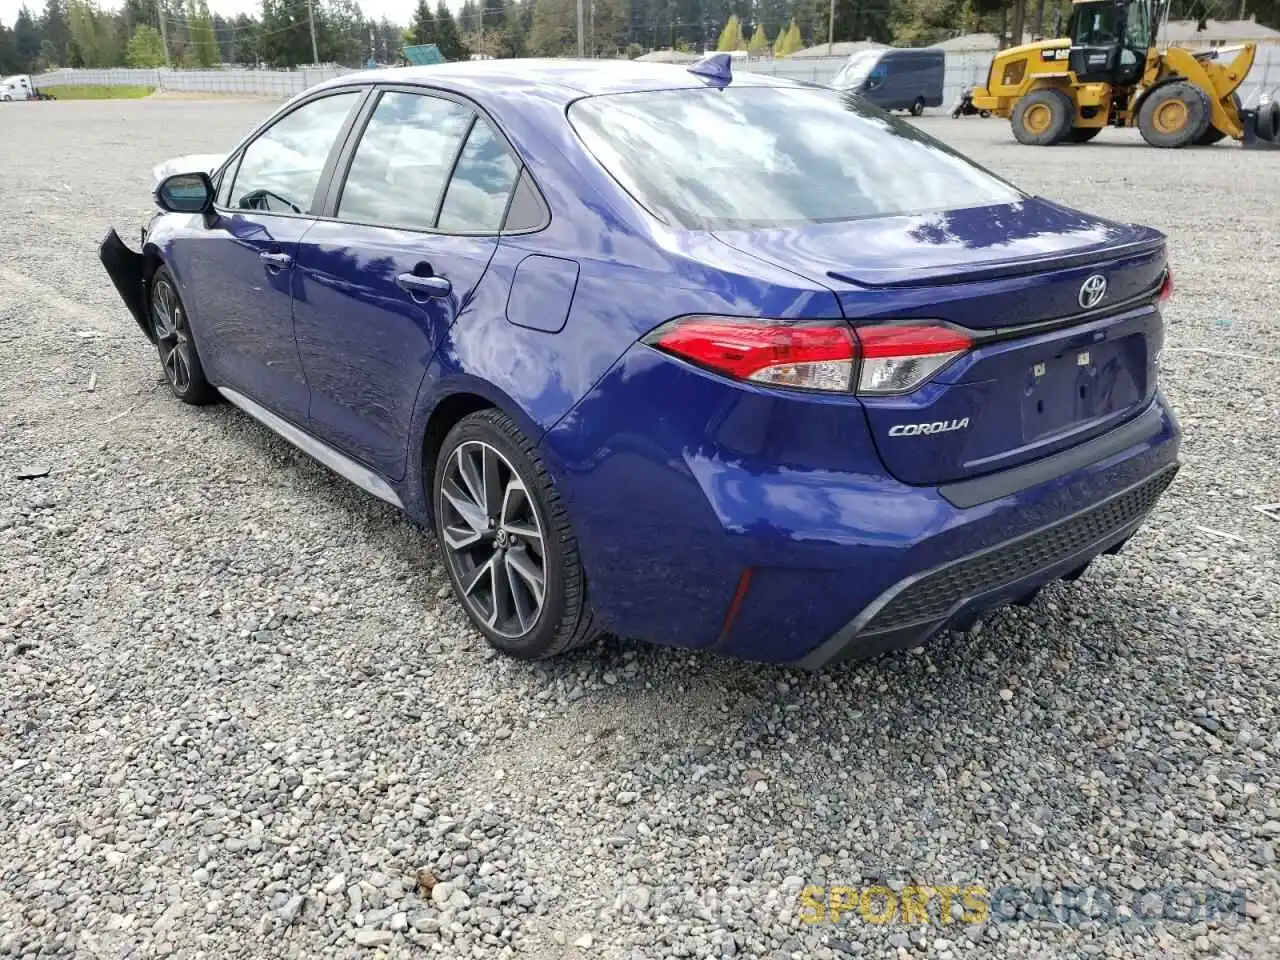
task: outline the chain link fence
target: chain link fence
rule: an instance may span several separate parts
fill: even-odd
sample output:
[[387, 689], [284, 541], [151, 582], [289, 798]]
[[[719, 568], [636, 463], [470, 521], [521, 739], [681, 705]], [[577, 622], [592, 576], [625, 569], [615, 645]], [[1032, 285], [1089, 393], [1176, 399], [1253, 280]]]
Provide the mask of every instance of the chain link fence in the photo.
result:
[[[64, 69], [33, 77], [33, 84], [38, 88], [66, 85], [145, 85], [168, 91], [287, 98], [323, 81], [354, 72], [342, 66], [321, 66], [289, 70], [239, 69], [212, 70], [88, 69]], [[829, 83], [846, 61], [843, 57], [794, 59], [741, 59], [734, 68], [819, 83]], [[984, 82], [991, 59], [988, 53], [947, 53], [945, 63], [944, 102], [949, 108], [965, 88]], [[1260, 47], [1252, 70], [1238, 92], [1246, 106], [1255, 104], [1260, 94], [1266, 93], [1280, 100], [1280, 46], [1266, 45]]]
[[33, 85], [39, 89], [58, 86], [137, 85], [154, 87], [166, 91], [193, 92], [216, 94], [288, 98], [319, 83], [355, 71], [341, 66], [317, 66], [293, 70], [231, 69], [187, 70], [118, 68], [96, 69], [62, 69], [32, 77]]

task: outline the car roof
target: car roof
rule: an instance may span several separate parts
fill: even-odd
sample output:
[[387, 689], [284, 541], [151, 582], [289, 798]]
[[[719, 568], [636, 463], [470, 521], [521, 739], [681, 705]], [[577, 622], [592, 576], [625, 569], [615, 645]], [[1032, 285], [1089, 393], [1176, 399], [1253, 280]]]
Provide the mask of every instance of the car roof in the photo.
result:
[[[429, 86], [498, 101], [536, 89], [540, 95], [567, 103], [586, 95], [703, 87], [711, 85], [705, 78], [690, 73], [687, 66], [614, 60], [526, 59], [503, 59], [499, 60], [461, 61], [432, 65], [376, 69], [347, 74], [328, 82], [326, 86], [365, 82]], [[793, 81], [764, 74], [741, 71], [733, 75], [732, 86], [794, 87], [803, 85]]]

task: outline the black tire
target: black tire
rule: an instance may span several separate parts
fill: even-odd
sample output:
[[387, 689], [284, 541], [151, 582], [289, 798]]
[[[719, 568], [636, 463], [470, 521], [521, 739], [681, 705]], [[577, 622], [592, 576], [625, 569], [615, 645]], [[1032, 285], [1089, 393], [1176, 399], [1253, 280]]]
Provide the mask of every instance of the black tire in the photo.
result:
[[[1213, 125], [1211, 121], [1204, 134], [1194, 142], [1196, 146], [1207, 146], [1215, 144], [1225, 138], [1227, 134]], [[1238, 117], [1242, 108], [1242, 104], [1238, 94], [1233, 93], [1232, 98]]]
[[[1149, 145], [1164, 148], [1179, 148], [1196, 143], [1210, 126], [1211, 108], [1208, 96], [1196, 86], [1186, 81], [1178, 81], [1155, 89], [1143, 102], [1139, 110], [1138, 125], [1141, 135]], [[1183, 120], [1179, 125], [1173, 126], [1160, 118], [1167, 111]]]
[[[491, 408], [464, 417], [449, 431], [439, 451], [431, 480], [436, 533], [455, 596], [474, 625], [498, 651], [520, 659], [547, 659], [588, 643], [601, 634], [588, 599], [586, 578], [570, 523], [549, 475], [534, 447], [509, 417]], [[465, 471], [459, 472], [463, 461], [480, 454], [484, 473], [492, 461], [496, 486], [500, 481], [503, 494], [495, 512], [491, 501], [485, 511], [491, 533], [463, 546], [478, 526], [455, 508], [460, 496], [470, 507], [484, 508], [466, 487]], [[538, 601], [529, 581], [516, 574], [531, 561], [542, 561], [543, 595], [527, 626], [518, 595]], [[503, 609], [495, 597], [506, 588], [509, 617], [499, 617]], [[517, 520], [509, 522], [508, 505], [521, 512]], [[504, 589], [497, 580], [499, 564], [507, 580]], [[539, 558], [533, 543], [535, 530], [543, 552]], [[499, 541], [509, 529], [521, 538]], [[510, 493], [514, 479], [519, 479], [519, 497]], [[508, 556], [523, 555], [520, 565], [508, 560]], [[481, 573], [490, 562], [494, 565], [489, 576]], [[487, 461], [491, 449], [501, 457]], [[467, 577], [473, 589], [469, 592], [462, 578]], [[492, 600], [485, 604], [486, 588]], [[479, 499], [491, 500], [487, 491]], [[446, 486], [452, 492], [446, 502]], [[504, 482], [496, 479], [507, 472]]]
[[1100, 133], [1102, 128], [1098, 127], [1072, 127], [1068, 132], [1067, 138], [1070, 142], [1081, 143], [1089, 142], [1093, 139]]
[[182, 300], [176, 284], [166, 267], [160, 266], [153, 275], [150, 290], [150, 305], [152, 330], [167, 383], [174, 395], [185, 403], [193, 405], [208, 405], [218, 401], [219, 395], [206, 379]]
[[[1030, 92], [1016, 102], [1011, 118], [1011, 125], [1015, 138], [1021, 143], [1028, 145], [1054, 145], [1068, 135], [1075, 115], [1075, 107], [1069, 96], [1060, 90], [1049, 88], [1042, 88]], [[1046, 109], [1048, 113], [1041, 126], [1040, 121]]]
[[925, 106], [923, 98], [917, 97], [910, 108], [910, 114], [917, 117], [921, 116]]
[[989, 110], [984, 109], [979, 111], [980, 118], [990, 118], [991, 114]]
[[1271, 101], [1259, 105], [1257, 109], [1256, 134], [1259, 139], [1273, 142], [1280, 141], [1280, 101]]

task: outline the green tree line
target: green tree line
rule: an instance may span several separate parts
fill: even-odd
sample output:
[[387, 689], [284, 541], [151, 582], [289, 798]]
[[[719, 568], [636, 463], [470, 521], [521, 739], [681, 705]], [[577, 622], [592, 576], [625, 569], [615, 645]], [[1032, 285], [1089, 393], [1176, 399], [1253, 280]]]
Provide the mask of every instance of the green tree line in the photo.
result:
[[[405, 44], [436, 43], [446, 58], [576, 55], [578, 47], [575, 0], [466, 0], [455, 15], [443, 0], [418, 0], [409, 24], [366, 18], [355, 0], [314, 0], [315, 58], [307, 0], [262, 0], [258, 15], [229, 18], [210, 12], [207, 0], [125, 0], [119, 9], [108, 10], [95, 0], [46, 0], [42, 8], [23, 7], [13, 24], [0, 24], [0, 74], [31, 73], [60, 67], [163, 66], [167, 61], [175, 67], [210, 67], [221, 63], [289, 68], [318, 61], [356, 66], [370, 60], [396, 63]], [[636, 56], [651, 49], [706, 50], [748, 50], [761, 55], [785, 56], [829, 38], [830, 0], [586, 0], [585, 49], [588, 56]], [[985, 31], [1005, 36], [1054, 35], [1054, 25], [1069, 14], [1069, 0], [835, 0], [833, 34], [835, 40], [867, 40], [911, 46], [928, 44], [962, 33]], [[1245, 10], [1264, 24], [1280, 27], [1279, 0], [1207, 0], [1174, 0], [1171, 16], [1176, 19], [1235, 19]]]

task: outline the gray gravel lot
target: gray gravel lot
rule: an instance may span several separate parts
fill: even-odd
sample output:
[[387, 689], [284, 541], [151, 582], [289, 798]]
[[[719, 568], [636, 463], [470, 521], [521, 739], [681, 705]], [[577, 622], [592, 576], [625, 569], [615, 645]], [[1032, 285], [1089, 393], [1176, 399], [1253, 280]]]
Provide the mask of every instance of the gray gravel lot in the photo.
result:
[[[925, 650], [810, 675], [613, 640], [548, 665], [494, 659], [454, 605], [435, 548], [392, 510], [327, 472], [227, 405], [196, 411], [168, 397], [155, 356], [117, 299], [96, 259], [96, 243], [112, 223], [129, 239], [148, 210], [150, 166], [179, 153], [221, 150], [273, 107], [259, 102], [8, 103], [0, 111], [0, 956], [191, 957], [433, 955], [452, 957], [1148, 957], [1280, 955], [1280, 655], [1280, 523], [1252, 508], [1280, 500], [1280, 156], [1219, 147], [1163, 153], [1113, 130], [1086, 147], [1019, 148], [1001, 121], [926, 119], [923, 125], [1023, 186], [1082, 208], [1166, 229], [1177, 277], [1163, 380], [1186, 428], [1184, 471], [1125, 555], [1100, 560], [1083, 579]], [[806, 924], [799, 889], [881, 884], [1013, 888], [1106, 887], [1117, 900], [1055, 917], [1013, 894], [981, 924], [957, 902], [929, 925], [869, 922], [856, 910], [834, 923]], [[1167, 888], [1247, 890], [1246, 914], [1203, 919], [1184, 905], [1160, 922], [1125, 920], [1136, 897]], [[46, 478], [17, 479], [29, 467], [49, 467]]]

